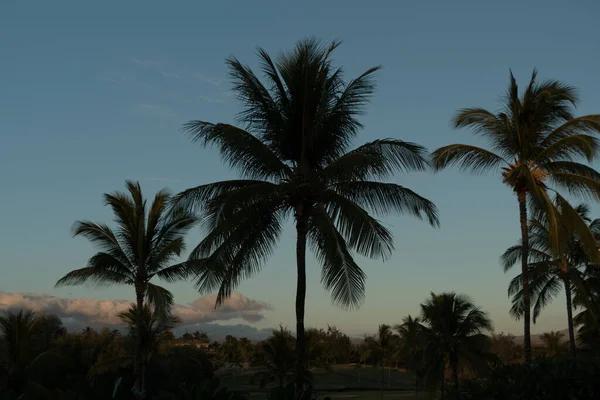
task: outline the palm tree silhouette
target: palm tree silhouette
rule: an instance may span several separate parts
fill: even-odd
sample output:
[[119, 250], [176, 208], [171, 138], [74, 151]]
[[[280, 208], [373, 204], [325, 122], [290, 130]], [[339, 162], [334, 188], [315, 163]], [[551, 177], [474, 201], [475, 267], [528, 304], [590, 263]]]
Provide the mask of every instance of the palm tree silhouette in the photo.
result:
[[551, 331], [543, 334], [540, 337], [546, 348], [551, 356], [554, 356], [560, 353], [564, 350], [565, 346], [564, 338], [564, 334], [560, 332]]
[[170, 198], [169, 192], [165, 189], [158, 191], [148, 211], [139, 182], [126, 181], [128, 194], [118, 192], [104, 195], [104, 201], [113, 211], [118, 228], [115, 232], [106, 225], [89, 221], [77, 221], [73, 228], [74, 236], [84, 236], [101, 250], [89, 259], [86, 267], [69, 272], [57, 282], [56, 286], [83, 284], [101, 286], [120, 284], [132, 285], [135, 289], [138, 333], [136, 337], [134, 371], [135, 380], [134, 391], [137, 397], [143, 398], [145, 393], [142, 358], [142, 341], [144, 298], [151, 304], [159, 315], [166, 318], [173, 303], [173, 296], [168, 290], [151, 282], [155, 277], [168, 282], [186, 278], [193, 272], [188, 262], [171, 265], [174, 258], [180, 255], [185, 248], [184, 235], [198, 220], [190, 211], [179, 208], [169, 210]]
[[[576, 344], [574, 328], [572, 292], [579, 290], [584, 293], [588, 292], [584, 276], [587, 266], [597, 261], [596, 238], [600, 238], [600, 220], [591, 221], [589, 217], [589, 207], [583, 203], [576, 207], [576, 211], [586, 223], [589, 223], [587, 232], [574, 232], [568, 224], [562, 224], [560, 228], [559, 249], [553, 249], [551, 243], [547, 218], [543, 215], [530, 219], [529, 228], [529, 240], [530, 244], [528, 274], [530, 282], [530, 292], [533, 302], [533, 322], [535, 323], [541, 312], [558, 294], [561, 288], [565, 290], [570, 349], [572, 353], [576, 354]], [[522, 275], [520, 274], [511, 280], [508, 291], [509, 296], [513, 296], [510, 314], [518, 319], [523, 316], [523, 306]], [[522, 256], [522, 248], [520, 244], [511, 247], [502, 255], [501, 259], [505, 272], [514, 266]], [[557, 207], [560, 216], [561, 208]]]
[[468, 297], [451, 292], [439, 294], [431, 293], [431, 297], [421, 304], [421, 323], [420, 334], [424, 343], [424, 358], [428, 366], [429, 377], [442, 376], [441, 385], [442, 398], [444, 394], [445, 368], [449, 364], [456, 390], [459, 386], [459, 379], [460, 361], [468, 363], [472, 366], [485, 363], [489, 355], [489, 338], [484, 332], [492, 330], [492, 323], [487, 314], [474, 305]]
[[[520, 98], [517, 83], [511, 71], [509, 88], [504, 103], [502, 112], [494, 113], [482, 108], [471, 108], [461, 109], [452, 120], [455, 128], [469, 127], [488, 142], [487, 148], [464, 144], [454, 144], [439, 148], [432, 155], [435, 170], [458, 164], [462, 169], [478, 173], [502, 168], [502, 180], [516, 195], [519, 207], [522, 245], [521, 272], [523, 276], [523, 290], [524, 354], [526, 363], [531, 361], [530, 312], [530, 294], [528, 272], [529, 237], [528, 232], [528, 199], [535, 208], [548, 213], [550, 224], [550, 237], [554, 245], [558, 248], [557, 216], [548, 193], [551, 185], [566, 190], [571, 194], [600, 198], [600, 174], [590, 167], [575, 161], [584, 158], [590, 163], [598, 154], [599, 142], [594, 134], [600, 132], [600, 115], [573, 116], [572, 109], [578, 101], [576, 89], [561, 82], [552, 80], [539, 83], [536, 79], [537, 73], [535, 69], [528, 86]], [[573, 223], [583, 224], [576, 212], [557, 192], [555, 202], [566, 209], [562, 216], [572, 219]]]
[[306, 291], [306, 249], [309, 244], [322, 268], [322, 283], [331, 292], [334, 304], [347, 308], [359, 307], [364, 298], [366, 276], [354, 259], [352, 249], [362, 256], [388, 259], [393, 248], [392, 234], [371, 214], [404, 213], [427, 218], [430, 224], [438, 226], [438, 213], [434, 204], [404, 186], [379, 182], [397, 172], [421, 171], [429, 167], [425, 149], [419, 145], [395, 139], [376, 140], [349, 151], [351, 142], [362, 127], [356, 116], [362, 114], [375, 88], [373, 75], [380, 67], [371, 68], [347, 84], [343, 79], [341, 68], [333, 68], [330, 56], [340, 43], [323, 46], [314, 38], [298, 42], [293, 52], [283, 54], [275, 62], [262, 48], [258, 51], [266, 83], [261, 82], [252, 70], [233, 57], [227, 60], [234, 91], [245, 106], [238, 118], [241, 128], [227, 124], [190, 120], [183, 129], [204, 146], [216, 145], [225, 161], [240, 172], [242, 179], [218, 182], [189, 189], [179, 194], [177, 204], [202, 209], [208, 232], [207, 237], [192, 252], [191, 259], [208, 260], [196, 284], [202, 293], [218, 289], [217, 303], [221, 303], [242, 280], [256, 274], [271, 254], [282, 232], [284, 220], [291, 215], [295, 218], [297, 283], [296, 296], [296, 393], [302, 393], [306, 365], [304, 316]]

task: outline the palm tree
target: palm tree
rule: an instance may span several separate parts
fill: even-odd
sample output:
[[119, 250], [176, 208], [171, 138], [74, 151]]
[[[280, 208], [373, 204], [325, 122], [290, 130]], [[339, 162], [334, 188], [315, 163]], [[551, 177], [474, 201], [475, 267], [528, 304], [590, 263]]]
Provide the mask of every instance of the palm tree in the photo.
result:
[[583, 275], [584, 285], [585, 291], [581, 290], [576, 291], [573, 301], [574, 305], [582, 310], [574, 317], [574, 325], [579, 327], [577, 337], [580, 344], [587, 349], [596, 351], [600, 350], [600, 320], [599, 316], [600, 294], [600, 270], [597, 265], [588, 265], [585, 269]]
[[[596, 198], [600, 197], [600, 174], [593, 169], [576, 161], [582, 158], [592, 161], [597, 155], [600, 141], [592, 134], [600, 132], [600, 115], [573, 116], [572, 109], [577, 103], [578, 97], [574, 88], [558, 81], [551, 80], [540, 83], [536, 81], [535, 69], [524, 94], [520, 97], [516, 81], [511, 71], [509, 88], [502, 111], [494, 113], [482, 108], [461, 109], [452, 120], [455, 128], [469, 127], [488, 142], [487, 148], [463, 144], [454, 144], [439, 148], [432, 154], [434, 168], [438, 170], [453, 165], [459, 165], [462, 169], [479, 173], [503, 167], [502, 181], [516, 193], [519, 206], [522, 246], [521, 270], [524, 280], [523, 295], [524, 311], [524, 354], [526, 362], [531, 361], [530, 312], [530, 295], [528, 273], [529, 236], [528, 231], [528, 197], [536, 208], [548, 212], [552, 241], [557, 245], [556, 216], [548, 193], [550, 184], [576, 195], [589, 195]], [[582, 225], [575, 211], [567, 205], [568, 211], [565, 215]], [[557, 193], [557, 201], [561, 204], [567, 202]]]
[[403, 319], [402, 324], [396, 325], [394, 328], [399, 338], [399, 355], [406, 365], [408, 369], [412, 371], [415, 377], [415, 398], [418, 398], [419, 389], [424, 370], [423, 355], [422, 329], [421, 321], [418, 317], [414, 318], [409, 315]]
[[489, 338], [484, 332], [492, 330], [492, 322], [486, 313], [477, 307], [468, 297], [451, 292], [439, 294], [431, 293], [431, 297], [421, 305], [421, 324], [420, 333], [424, 342], [424, 358], [428, 364], [428, 372], [430, 376], [442, 376], [441, 389], [443, 397], [445, 376], [444, 372], [446, 364], [449, 364], [455, 386], [458, 390], [459, 382], [458, 374], [460, 369], [460, 361], [469, 364], [472, 368], [476, 368], [484, 364], [489, 355]]
[[[142, 359], [143, 365], [147, 365], [153, 354], [159, 350], [160, 345], [166, 341], [170, 336], [171, 331], [177, 324], [181, 323], [181, 319], [177, 316], [169, 314], [166, 317], [158, 314], [155, 310], [151, 309], [150, 304], [143, 304], [142, 317], [142, 328], [141, 332], [142, 352]], [[137, 319], [138, 313], [136, 304], [132, 304], [128, 310], [118, 314], [119, 319], [128, 326], [130, 336], [136, 339], [139, 332], [137, 326]]]
[[38, 318], [34, 312], [21, 310], [17, 313], [8, 311], [0, 317], [0, 331], [4, 342], [7, 364], [6, 374], [0, 380], [0, 390], [7, 395], [13, 394], [18, 398], [28, 398], [27, 392], [33, 396], [38, 395], [42, 398], [49, 395], [48, 391], [35, 378], [34, 369], [37, 364], [48, 356], [54, 354], [48, 351], [39, 352], [39, 341]]
[[240, 172], [242, 179], [211, 183], [186, 190], [179, 195], [176, 204], [203, 209], [208, 235], [192, 252], [191, 259], [211, 258], [199, 275], [197, 286], [202, 293], [218, 289], [217, 303], [222, 302], [243, 279], [256, 274], [272, 252], [281, 234], [284, 220], [291, 215], [295, 218], [297, 279], [296, 300], [296, 391], [301, 393], [306, 363], [305, 345], [306, 249], [310, 244], [322, 269], [322, 281], [336, 305], [351, 309], [359, 306], [364, 298], [366, 276], [353, 257], [352, 250], [366, 257], [388, 259], [393, 248], [392, 234], [371, 214], [406, 213], [428, 220], [431, 225], [438, 225], [438, 213], [434, 204], [399, 184], [379, 182], [396, 172], [421, 171], [429, 167], [425, 149], [419, 145], [395, 139], [376, 140], [349, 151], [351, 142], [362, 127], [357, 118], [362, 113], [375, 88], [373, 75], [380, 67], [371, 68], [348, 84], [343, 80], [342, 69], [332, 67], [330, 56], [340, 43], [334, 42], [326, 48], [313, 38], [299, 42], [293, 52], [282, 54], [275, 62], [262, 48], [258, 51], [266, 83], [261, 82], [252, 70], [233, 57], [227, 60], [234, 91], [245, 106], [238, 118], [241, 128], [223, 123], [215, 124], [203, 121], [189, 121], [183, 129], [204, 146], [216, 145], [225, 161]]
[[134, 286], [136, 296], [137, 328], [134, 369], [135, 382], [134, 391], [138, 397], [143, 398], [145, 394], [142, 359], [142, 341], [144, 298], [153, 305], [157, 313], [162, 317], [166, 317], [173, 302], [173, 296], [169, 291], [151, 282], [154, 277], [170, 282], [188, 277], [191, 269], [187, 262], [171, 265], [174, 258], [180, 255], [185, 248], [184, 235], [198, 220], [190, 211], [179, 208], [169, 210], [170, 194], [165, 188], [157, 193], [148, 212], [139, 183], [127, 181], [126, 185], [129, 195], [119, 192], [104, 195], [105, 205], [110, 206], [114, 214], [118, 229], [114, 231], [106, 225], [89, 221], [77, 221], [73, 228], [73, 236], [83, 236], [99, 247], [100, 251], [89, 259], [86, 267], [69, 272], [57, 282], [56, 286], [88, 284], [89, 285], [104, 286], [114, 284], [125, 284]]
[[[559, 223], [559, 245], [557, 249], [553, 248], [550, 237], [548, 220], [543, 214], [538, 217], [530, 219], [529, 226], [529, 260], [528, 271], [530, 294], [533, 301], [533, 323], [535, 323], [541, 312], [563, 288], [565, 292], [569, 335], [569, 341], [571, 352], [576, 355], [576, 344], [573, 317], [573, 304], [572, 297], [573, 291], [580, 290], [586, 292], [584, 277], [585, 266], [598, 261], [597, 251], [594, 240], [591, 246], [585, 246], [581, 239], [582, 235], [574, 233], [568, 224]], [[513, 296], [510, 314], [518, 319], [524, 314], [522, 273], [511, 280], [508, 291], [509, 296]], [[583, 203], [575, 208], [581, 219], [588, 223], [589, 232], [583, 237], [600, 238], [600, 220], [591, 221], [589, 217], [589, 207]], [[501, 257], [501, 261], [506, 272], [516, 264], [522, 257], [522, 245], [511, 246]], [[562, 220], [561, 207], [557, 206], [559, 222]]]
[[564, 345], [565, 343], [563, 339], [564, 338], [564, 334], [560, 332], [551, 331], [543, 334], [540, 337], [541, 341], [543, 342], [550, 355], [554, 356], [562, 352], [565, 346]]
[[263, 362], [264, 371], [260, 371], [256, 377], [259, 378], [259, 383], [261, 388], [265, 386], [268, 382], [276, 381], [279, 387], [283, 387], [285, 379], [292, 373], [294, 362], [293, 338], [289, 330], [280, 326], [277, 330], [273, 330], [273, 334], [260, 344], [261, 348], [264, 357]]
[[381, 388], [380, 386], [381, 397], [383, 400], [384, 382], [384, 367], [385, 357], [389, 355], [390, 347], [395, 337], [391, 326], [386, 324], [381, 324], [378, 328], [378, 332], [376, 337], [369, 337], [365, 338], [365, 341], [371, 349], [371, 355], [375, 356], [375, 358], [381, 362]]

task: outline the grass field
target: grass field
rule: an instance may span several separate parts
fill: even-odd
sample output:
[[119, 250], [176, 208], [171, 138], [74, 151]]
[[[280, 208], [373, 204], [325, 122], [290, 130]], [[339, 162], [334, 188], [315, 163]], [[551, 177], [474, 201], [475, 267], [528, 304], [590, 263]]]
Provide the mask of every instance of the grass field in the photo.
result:
[[[320, 400], [329, 397], [333, 400], [337, 399], [356, 400], [374, 400], [380, 398], [380, 391], [381, 370], [377, 368], [365, 367], [357, 369], [354, 365], [336, 365], [329, 373], [324, 370], [317, 369], [312, 371], [314, 388]], [[414, 378], [408, 373], [385, 369], [384, 375], [385, 389], [384, 398], [390, 400], [413, 399]], [[249, 375], [229, 376], [221, 378], [221, 385], [237, 391], [243, 391], [249, 394], [251, 400], [260, 400], [266, 398], [268, 388], [261, 390], [256, 383], [251, 383]]]

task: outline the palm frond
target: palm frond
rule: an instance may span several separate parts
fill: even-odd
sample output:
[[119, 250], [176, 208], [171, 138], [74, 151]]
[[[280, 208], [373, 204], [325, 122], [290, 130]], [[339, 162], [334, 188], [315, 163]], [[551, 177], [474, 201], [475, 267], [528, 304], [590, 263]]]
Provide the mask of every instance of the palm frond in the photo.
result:
[[370, 210], [376, 214], [387, 214], [391, 212], [395, 212], [399, 214], [408, 214], [422, 219], [424, 216], [432, 226], [439, 226], [439, 219], [437, 207], [430, 201], [420, 196], [411, 190], [402, 186], [396, 184], [367, 181], [353, 181], [340, 183], [333, 185], [331, 189], [339, 194], [346, 197], [361, 207]]
[[310, 242], [318, 260], [323, 267], [322, 282], [327, 290], [331, 290], [333, 303], [341, 307], [353, 309], [359, 307], [364, 298], [366, 275], [356, 263], [348, 250], [346, 242], [335, 226], [325, 209], [321, 206], [316, 206], [309, 223], [309, 234]]
[[84, 284], [89, 286], [102, 287], [109, 286], [113, 284], [131, 284], [132, 280], [127, 276], [109, 269], [105, 269], [93, 267], [87, 267], [75, 270], [68, 273], [56, 282], [55, 287], [78, 285]]
[[490, 151], [479, 147], [463, 144], [454, 144], [439, 148], [432, 153], [433, 169], [440, 170], [449, 166], [458, 165], [461, 170], [477, 173], [484, 173], [490, 170], [494, 170], [503, 164], [509, 164], [506, 160], [500, 156]]
[[414, 143], [391, 139], [382, 139], [367, 143], [335, 159], [323, 171], [323, 175], [328, 182], [336, 182], [358, 180], [379, 179], [388, 177], [396, 172], [423, 171], [428, 167], [427, 152], [423, 147]]
[[146, 299], [148, 303], [154, 306], [154, 310], [159, 319], [166, 320], [171, 313], [171, 309], [174, 303], [174, 299], [172, 293], [166, 289], [160, 286], [148, 282], [146, 285]]
[[192, 259], [163, 268], [150, 275], [150, 279], [155, 276], [160, 279], [170, 283], [187, 280], [196, 276], [201, 273], [207, 261], [206, 259], [197, 259], [199, 260]]
[[539, 154], [535, 157], [536, 162], [540, 163], [549, 162], [556, 160], [571, 160], [574, 158], [583, 157], [590, 161], [591, 161], [595, 158], [600, 147], [600, 140], [591, 135], [578, 134], [564, 137], [557, 140], [541, 150]]
[[[522, 257], [522, 245], [516, 245], [512, 246], [503, 253], [500, 259], [504, 272], [508, 271], [515, 265], [521, 261]], [[529, 248], [529, 262], [539, 262], [549, 260], [553, 257], [544, 251], [538, 250], [535, 248]]]
[[100, 250], [112, 255], [123, 264], [130, 267], [131, 261], [124, 249], [121, 246], [115, 234], [107, 225], [96, 223], [89, 221], [77, 221], [73, 227], [73, 236], [82, 236], [86, 238], [100, 249]]
[[597, 200], [600, 200], [600, 181], [593, 178], [571, 173], [554, 173], [550, 175], [550, 180], [557, 186], [565, 189], [572, 195], [578, 197]]
[[173, 207], [180, 207], [184, 209], [195, 210], [201, 210], [208, 202], [224, 193], [241, 188], [264, 183], [264, 181], [258, 180], [230, 180], [226, 181], [216, 182], [191, 188], [184, 191], [175, 196], [172, 200]]
[[332, 191], [327, 191], [324, 197], [326, 202], [325, 206], [327, 211], [335, 225], [339, 230], [349, 246], [365, 257], [386, 259], [390, 257], [393, 249], [393, 239], [390, 231], [381, 225], [378, 221], [373, 218], [363, 209], [355, 203], [345, 197], [338, 194]]
[[183, 130], [192, 135], [192, 140], [201, 142], [205, 146], [213, 144], [217, 146], [224, 161], [240, 172], [242, 176], [251, 179], [268, 179], [283, 178], [289, 174], [290, 170], [270, 148], [250, 133], [244, 130], [228, 124], [214, 124], [202, 121], [190, 121], [184, 125]]

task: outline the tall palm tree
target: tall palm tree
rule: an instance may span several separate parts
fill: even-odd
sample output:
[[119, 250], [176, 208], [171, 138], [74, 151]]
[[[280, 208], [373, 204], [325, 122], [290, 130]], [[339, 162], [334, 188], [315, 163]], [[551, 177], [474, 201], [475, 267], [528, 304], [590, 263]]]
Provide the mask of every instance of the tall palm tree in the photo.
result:
[[315, 38], [298, 42], [293, 52], [283, 54], [275, 61], [262, 49], [258, 50], [265, 82], [261, 82], [252, 70], [233, 57], [227, 60], [234, 91], [245, 107], [239, 115], [239, 127], [223, 123], [215, 124], [203, 121], [189, 121], [183, 129], [204, 146], [216, 145], [225, 161], [239, 172], [242, 179], [211, 183], [186, 190], [179, 195], [176, 204], [203, 209], [208, 235], [191, 254], [191, 259], [211, 259], [199, 274], [197, 286], [203, 293], [218, 289], [217, 304], [226, 298], [241, 280], [256, 274], [272, 252], [281, 234], [284, 220], [291, 215], [295, 218], [297, 279], [296, 302], [296, 392], [302, 393], [306, 360], [305, 345], [306, 247], [310, 244], [322, 269], [322, 283], [331, 292], [334, 304], [348, 308], [358, 307], [364, 299], [366, 275], [353, 258], [352, 250], [365, 257], [388, 259], [393, 248], [392, 235], [372, 214], [407, 213], [428, 220], [431, 225], [438, 225], [438, 212], [433, 203], [400, 184], [380, 182], [396, 172], [421, 171], [429, 167], [425, 149], [419, 145], [395, 139], [375, 140], [350, 151], [350, 144], [362, 127], [358, 119], [375, 89], [373, 75], [380, 67], [371, 68], [346, 84], [341, 69], [332, 67], [330, 56], [340, 43], [323, 46]]
[[126, 181], [126, 186], [129, 194], [118, 192], [104, 195], [104, 201], [113, 211], [118, 229], [114, 231], [106, 225], [89, 221], [79, 221], [74, 224], [73, 231], [74, 236], [84, 236], [101, 250], [90, 258], [86, 267], [69, 272], [57, 282], [56, 286], [85, 284], [99, 286], [119, 284], [131, 285], [135, 288], [137, 317], [137, 328], [134, 369], [135, 382], [134, 391], [138, 397], [143, 398], [145, 394], [142, 359], [142, 341], [144, 298], [150, 303], [161, 317], [166, 317], [173, 302], [173, 296], [168, 290], [151, 282], [155, 277], [168, 282], [187, 277], [191, 270], [187, 263], [171, 264], [175, 258], [185, 249], [184, 234], [198, 221], [194, 214], [182, 208], [170, 209], [170, 194], [165, 188], [157, 193], [148, 211], [139, 182]]
[[484, 333], [492, 330], [492, 322], [486, 313], [480, 309], [466, 296], [451, 292], [439, 294], [431, 293], [431, 297], [421, 304], [421, 319], [423, 323], [420, 330], [422, 339], [425, 343], [424, 358], [428, 364], [428, 371], [430, 376], [442, 376], [441, 387], [443, 397], [445, 376], [444, 371], [447, 363], [452, 373], [452, 378], [457, 390], [459, 385], [459, 372], [462, 361], [473, 368], [481, 367], [489, 356], [489, 337]]
[[562, 352], [565, 347], [564, 337], [564, 333], [552, 331], [543, 334], [539, 337], [544, 344], [548, 352], [552, 357]]
[[[439, 148], [433, 154], [434, 168], [438, 170], [453, 165], [478, 173], [502, 168], [502, 180], [516, 195], [519, 207], [522, 247], [521, 272], [524, 278], [523, 296], [524, 310], [524, 354], [526, 362], [531, 361], [530, 315], [530, 293], [528, 283], [528, 198], [536, 208], [548, 212], [553, 243], [557, 244], [556, 217], [548, 192], [551, 185], [575, 195], [589, 195], [596, 198], [600, 197], [600, 174], [588, 166], [577, 161], [584, 158], [591, 162], [598, 154], [599, 142], [593, 134], [600, 132], [600, 115], [573, 116], [573, 108], [578, 100], [576, 89], [558, 81], [550, 80], [539, 83], [536, 79], [537, 72], [534, 70], [528, 86], [520, 98], [517, 83], [511, 71], [509, 88], [501, 112], [494, 113], [482, 108], [471, 108], [461, 109], [452, 120], [455, 128], [469, 127], [488, 142], [487, 148], [464, 144], [454, 144]], [[567, 217], [577, 220], [576, 212], [571, 207]], [[563, 197], [557, 194], [557, 202], [566, 203]]]
[[405, 363], [408, 369], [412, 371], [415, 377], [415, 399], [417, 399], [424, 370], [424, 365], [423, 360], [424, 356], [423, 352], [422, 329], [421, 321], [419, 317], [414, 318], [409, 315], [403, 319], [402, 324], [396, 325], [394, 328], [399, 338], [399, 355]]
[[[574, 233], [569, 225], [564, 223], [559, 223], [559, 248], [553, 248], [550, 237], [548, 221], [544, 214], [535, 218], [531, 218], [529, 224], [529, 260], [528, 271], [530, 294], [533, 301], [533, 323], [535, 323], [541, 312], [563, 288], [565, 293], [569, 336], [569, 342], [571, 353], [576, 354], [576, 344], [573, 317], [573, 290], [587, 292], [584, 276], [585, 269], [588, 264], [598, 262], [598, 252], [595, 246], [584, 246], [581, 236]], [[508, 291], [513, 303], [510, 313], [518, 319], [524, 314], [523, 297], [523, 279], [521, 273], [511, 280]], [[575, 208], [580, 217], [589, 224], [586, 237], [600, 238], [600, 220], [591, 221], [589, 217], [589, 207], [583, 203]], [[516, 264], [522, 257], [522, 245], [511, 246], [501, 257], [501, 261], [506, 272]], [[557, 206], [559, 222], [563, 220], [561, 212], [561, 207]]]

